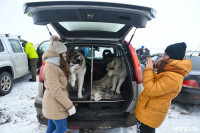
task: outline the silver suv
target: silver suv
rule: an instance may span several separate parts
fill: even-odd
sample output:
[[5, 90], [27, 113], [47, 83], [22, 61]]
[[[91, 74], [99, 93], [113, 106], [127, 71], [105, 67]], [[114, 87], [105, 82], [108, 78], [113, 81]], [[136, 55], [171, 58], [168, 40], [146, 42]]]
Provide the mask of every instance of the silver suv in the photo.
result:
[[15, 36], [16, 37], [11, 36], [8, 34], [1, 34], [0, 37], [0, 95], [5, 95], [11, 92], [13, 83], [13, 79], [15, 79], [23, 76], [29, 73], [28, 66], [28, 59], [26, 54], [20, 42], [20, 38]]
[[[119, 127], [125, 127], [134, 125], [136, 122], [134, 112], [137, 101], [142, 88], [142, 73], [137, 55], [133, 47], [129, 42], [125, 41], [125, 38], [130, 31], [139, 28], [145, 28], [147, 22], [154, 18], [155, 18], [156, 12], [153, 8], [131, 5], [113, 3], [97, 2], [80, 2], [66, 1], [54, 2], [42, 2], [26, 3], [24, 6], [24, 13], [33, 18], [34, 24], [41, 25], [45, 25], [50, 24], [57, 32], [68, 49], [76, 49], [84, 51], [86, 58], [86, 68], [87, 68], [84, 80], [84, 87], [86, 91], [82, 93], [84, 98], [77, 98], [77, 95], [70, 94], [70, 98], [76, 106], [77, 112], [75, 115], [68, 117], [68, 127], [72, 129], [105, 129]], [[103, 56], [104, 51], [109, 49], [115, 57], [122, 57], [125, 63], [128, 75], [121, 87], [121, 96], [116, 98], [106, 99], [102, 99], [96, 102], [91, 97], [91, 88], [93, 88], [92, 81], [99, 79], [105, 75], [107, 71], [105, 67], [107, 63]], [[45, 64], [44, 62], [40, 70], [39, 79], [39, 88], [38, 95], [35, 101], [35, 108], [36, 106], [38, 120], [43, 124], [47, 124], [46, 118], [43, 117], [42, 112], [42, 102], [43, 92], [45, 91], [44, 82], [42, 75], [42, 70]], [[131, 38], [132, 40], [133, 34]]]

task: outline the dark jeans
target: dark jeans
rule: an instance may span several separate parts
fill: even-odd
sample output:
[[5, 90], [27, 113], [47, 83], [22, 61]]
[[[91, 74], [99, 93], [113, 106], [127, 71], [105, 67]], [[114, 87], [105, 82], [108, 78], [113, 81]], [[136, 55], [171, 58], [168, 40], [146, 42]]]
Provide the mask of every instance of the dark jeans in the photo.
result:
[[137, 133], [155, 133], [155, 128], [152, 128], [144, 124], [138, 120], [137, 121]]
[[46, 133], [65, 133], [65, 132], [67, 129], [67, 119], [56, 120], [48, 119], [48, 125]]
[[33, 58], [31, 59], [30, 60], [30, 68], [32, 75], [32, 80], [36, 80], [37, 68], [37, 66], [38, 58]]

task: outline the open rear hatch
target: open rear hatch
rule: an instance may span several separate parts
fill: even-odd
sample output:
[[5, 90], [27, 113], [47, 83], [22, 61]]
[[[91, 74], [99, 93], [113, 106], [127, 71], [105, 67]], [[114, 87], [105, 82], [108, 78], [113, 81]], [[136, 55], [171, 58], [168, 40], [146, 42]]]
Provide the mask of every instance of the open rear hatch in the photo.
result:
[[60, 1], [54, 2], [51, 1], [47, 2], [36, 2], [28, 3], [24, 4], [24, 13], [33, 18], [34, 24], [40, 25], [44, 25], [51, 24], [62, 38], [73, 39], [93, 39], [99, 40], [97, 39], [112, 40], [123, 40], [131, 29], [134, 27], [137, 28], [142, 28], [146, 27], [146, 23], [156, 16], [156, 11], [152, 8], [145, 7], [133, 5], [120, 4], [114, 3], [99, 2], [69, 1]]

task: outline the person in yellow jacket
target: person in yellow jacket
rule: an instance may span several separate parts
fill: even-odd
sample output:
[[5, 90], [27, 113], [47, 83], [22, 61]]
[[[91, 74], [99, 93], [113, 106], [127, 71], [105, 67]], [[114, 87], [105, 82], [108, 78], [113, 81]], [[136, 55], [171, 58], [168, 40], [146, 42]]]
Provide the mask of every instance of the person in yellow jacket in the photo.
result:
[[188, 59], [184, 59], [186, 48], [186, 44], [183, 42], [179, 43], [178, 43], [170, 45], [165, 49], [165, 53], [162, 57], [161, 62], [160, 60], [157, 64], [157, 73], [155, 73], [154, 66], [154, 62], [149, 56], [147, 59], [146, 66], [143, 75], [143, 81], [144, 89], [140, 96], [136, 107], [135, 114], [137, 121], [137, 133], [155, 133], [155, 128], [159, 127], [165, 119], [171, 104], [172, 99], [173, 99], [178, 95], [181, 90], [184, 77], [188, 75], [188, 74], [192, 69], [192, 61]]
[[38, 58], [39, 58], [35, 48], [34, 47], [32, 42], [24, 42], [23, 46], [25, 47], [25, 52], [27, 55], [29, 60], [29, 64], [32, 75], [32, 78], [28, 80], [30, 81], [28, 82], [36, 82], [37, 66]]

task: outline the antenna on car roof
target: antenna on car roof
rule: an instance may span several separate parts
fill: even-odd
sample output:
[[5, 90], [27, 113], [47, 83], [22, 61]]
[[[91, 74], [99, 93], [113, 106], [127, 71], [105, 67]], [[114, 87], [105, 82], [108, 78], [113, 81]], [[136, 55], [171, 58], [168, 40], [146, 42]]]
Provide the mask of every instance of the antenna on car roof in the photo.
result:
[[200, 44], [196, 49], [196, 50], [192, 52], [192, 54], [190, 54], [190, 59], [191, 57], [195, 51], [196, 53], [197, 51], [197, 50], [200, 46]]
[[133, 33], [129, 42], [128, 43], [128, 47], [130, 43], [131, 42], [134, 35], [137, 29], [136, 27]]
[[47, 26], [46, 24], [46, 26], [47, 28], [49, 32], [49, 33], [51, 37], [52, 35], [48, 27]]

